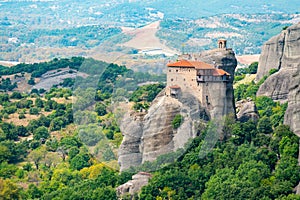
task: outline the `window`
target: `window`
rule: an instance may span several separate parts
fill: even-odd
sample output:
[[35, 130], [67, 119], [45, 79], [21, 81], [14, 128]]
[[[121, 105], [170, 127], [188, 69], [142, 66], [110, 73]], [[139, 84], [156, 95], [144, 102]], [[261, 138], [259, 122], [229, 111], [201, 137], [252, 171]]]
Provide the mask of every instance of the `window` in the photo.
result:
[[185, 78], [182, 80], [185, 81]]
[[178, 72], [178, 70], [175, 71]]
[[171, 70], [168, 71], [171, 72]]
[[171, 81], [173, 81], [173, 78], [171, 78]]

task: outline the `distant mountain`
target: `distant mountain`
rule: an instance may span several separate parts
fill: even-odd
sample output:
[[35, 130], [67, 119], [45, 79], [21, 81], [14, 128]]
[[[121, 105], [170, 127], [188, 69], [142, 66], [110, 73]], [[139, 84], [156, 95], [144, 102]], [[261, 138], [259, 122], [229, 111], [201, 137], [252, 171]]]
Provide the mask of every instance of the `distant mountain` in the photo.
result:
[[215, 47], [215, 42], [220, 36], [229, 39], [229, 45], [239, 54], [246, 54], [259, 53], [261, 45], [268, 39], [281, 31], [283, 27], [296, 23], [300, 21], [300, 2], [295, 0], [289, 2], [277, 0], [271, 2], [254, 0], [255, 1], [226, 1], [214, 0], [210, 1], [196, 0], [116, 0], [109, 1], [101, 0], [80, 1], [76, 0], [39, 0], [9, 0], [0, 2], [0, 47], [1, 51], [0, 60], [25, 61], [49, 60], [55, 57], [84, 56], [99, 57], [98, 54], [117, 52], [123, 54], [133, 53], [138, 50], [121, 45], [132, 39], [133, 34], [124, 34], [124, 27], [135, 28], [143, 27], [154, 22], [162, 21], [156, 35], [162, 42], [177, 52], [184, 51], [195, 52]]

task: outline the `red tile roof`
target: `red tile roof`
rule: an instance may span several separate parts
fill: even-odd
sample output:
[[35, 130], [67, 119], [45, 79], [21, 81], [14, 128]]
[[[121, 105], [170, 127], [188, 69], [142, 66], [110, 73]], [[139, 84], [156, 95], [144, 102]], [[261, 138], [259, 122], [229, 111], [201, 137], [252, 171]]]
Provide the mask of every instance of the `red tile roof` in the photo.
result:
[[182, 60], [172, 63], [167, 64], [168, 67], [183, 67], [199, 69], [214, 69], [214, 67], [204, 62], [198, 61], [193, 61]]
[[230, 74], [222, 69], [215, 69], [213, 72], [213, 76], [219, 76], [228, 75], [229, 77]]

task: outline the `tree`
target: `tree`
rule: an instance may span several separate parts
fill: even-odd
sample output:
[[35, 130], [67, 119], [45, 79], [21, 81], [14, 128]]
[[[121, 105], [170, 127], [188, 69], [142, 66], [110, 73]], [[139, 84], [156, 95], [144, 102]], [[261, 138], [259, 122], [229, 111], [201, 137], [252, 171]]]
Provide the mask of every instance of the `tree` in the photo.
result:
[[41, 126], [34, 130], [33, 135], [33, 137], [35, 140], [46, 139], [49, 137], [49, 133], [47, 128], [43, 126]]
[[110, 186], [108, 187], [103, 187], [105, 188], [101, 187], [96, 189], [93, 193], [93, 194], [92, 198], [95, 199], [102, 199], [113, 200], [117, 199], [117, 197], [115, 189]]
[[11, 156], [11, 153], [8, 147], [2, 144], [0, 144], [0, 163], [5, 162], [3, 161], [8, 161]]
[[257, 72], [258, 66], [258, 62], [254, 62], [250, 64], [248, 68], [250, 74], [256, 74]]
[[20, 190], [17, 186], [18, 185], [14, 184], [11, 180], [5, 179], [7, 180], [0, 179], [0, 195], [1, 199], [6, 200], [17, 199], [21, 199]]
[[273, 132], [272, 125], [269, 117], [264, 116], [264, 117], [261, 118], [258, 122], [257, 129], [259, 133], [261, 133], [268, 134]]
[[50, 124], [50, 130], [52, 131], [56, 131], [61, 129], [65, 124], [62, 118], [63, 117], [57, 117], [53, 119]]
[[29, 113], [32, 115], [38, 115], [39, 113], [39, 109], [35, 107], [31, 107], [33, 108], [30, 108]]
[[10, 98], [15, 99], [19, 99], [23, 98], [22, 94], [19, 92], [15, 91], [11, 94]]
[[28, 81], [29, 86], [30, 85], [34, 85], [35, 83], [34, 79], [32, 78], [31, 77]]
[[100, 116], [104, 116], [106, 113], [107, 115], [106, 106], [102, 103], [97, 103], [95, 108], [95, 112]]
[[47, 152], [45, 148], [44, 147], [40, 147], [40, 148], [33, 150], [32, 150], [28, 156], [31, 161], [33, 161], [36, 167], [36, 169], [39, 169], [39, 165], [42, 160], [43, 159], [44, 159]]
[[77, 154], [74, 158], [72, 158], [70, 162], [70, 166], [72, 169], [79, 170], [85, 167], [89, 167], [90, 165], [89, 161], [90, 159], [89, 155], [85, 153], [79, 153], [81, 154]]
[[37, 189], [39, 188], [33, 184], [30, 184], [28, 188], [27, 192], [32, 199], [40, 199], [42, 195], [43, 194], [41, 190]]
[[42, 100], [39, 98], [37, 98], [35, 102], [35, 106], [38, 108], [43, 108], [44, 107], [44, 103], [43, 100]]
[[78, 147], [74, 146], [72, 147], [71, 147], [68, 153], [69, 159], [71, 160], [73, 158], [78, 154], [80, 153], [78, 152], [80, 152]]

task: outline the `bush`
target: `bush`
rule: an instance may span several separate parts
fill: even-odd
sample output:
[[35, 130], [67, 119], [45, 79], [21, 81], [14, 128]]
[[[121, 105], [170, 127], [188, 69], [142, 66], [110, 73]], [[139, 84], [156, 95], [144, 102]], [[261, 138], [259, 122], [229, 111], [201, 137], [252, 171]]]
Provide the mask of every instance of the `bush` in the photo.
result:
[[15, 91], [11, 94], [10, 98], [13, 99], [19, 99], [23, 98], [22, 94], [19, 92]]
[[43, 139], [41, 138], [46, 139], [49, 137], [49, 133], [47, 128], [43, 126], [39, 127], [33, 132], [33, 138], [36, 140]]
[[38, 115], [39, 113], [39, 109], [34, 107], [32, 108], [30, 108], [29, 113], [32, 115]]
[[35, 83], [35, 82], [33, 78], [30, 78], [30, 80], [28, 80], [28, 84], [30, 85], [34, 85]]
[[245, 78], [245, 74], [243, 74], [239, 76], [235, 76], [234, 78], [234, 82], [237, 82], [244, 79]]
[[183, 116], [179, 115], [181, 114], [176, 114], [172, 122], [172, 127], [175, 129], [179, 128], [183, 121]]
[[258, 62], [253, 62], [253, 64], [252, 62], [248, 68], [248, 72], [251, 74], [256, 74], [257, 72], [258, 66]]
[[269, 76], [279, 71], [279, 69], [271, 69], [269, 72]]

